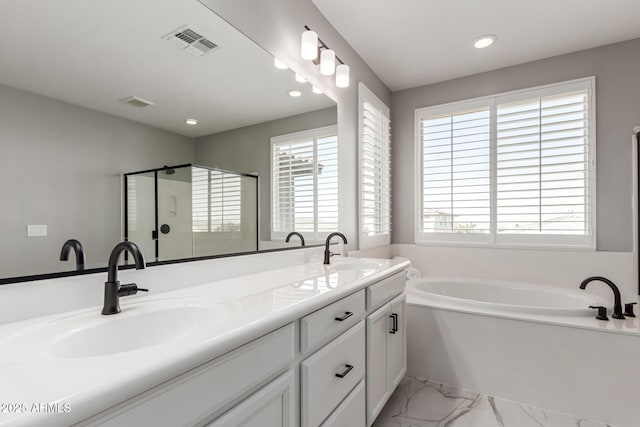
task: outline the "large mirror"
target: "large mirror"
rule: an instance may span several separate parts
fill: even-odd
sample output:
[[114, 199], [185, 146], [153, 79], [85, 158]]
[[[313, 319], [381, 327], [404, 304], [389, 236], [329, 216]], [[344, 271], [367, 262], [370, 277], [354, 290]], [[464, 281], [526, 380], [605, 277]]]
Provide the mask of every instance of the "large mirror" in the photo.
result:
[[[309, 243], [325, 231], [337, 228], [337, 221], [313, 222], [319, 209], [330, 219], [335, 206], [337, 179], [337, 118], [335, 101], [314, 91], [309, 83], [299, 82], [291, 69], [275, 68], [273, 57], [196, 0], [62, 0], [47, 2], [36, 0], [7, 0], [0, 3], [0, 24], [5, 35], [0, 40], [0, 194], [4, 195], [0, 251], [0, 284], [21, 276], [50, 275], [105, 267], [112, 247], [126, 237], [142, 245], [148, 262], [245, 252], [300, 245], [298, 238], [286, 244], [283, 238], [291, 231], [301, 231]], [[81, 267], [76, 264], [72, 248], [67, 261], [61, 261], [61, 247], [70, 238], [82, 243], [86, 259]]]

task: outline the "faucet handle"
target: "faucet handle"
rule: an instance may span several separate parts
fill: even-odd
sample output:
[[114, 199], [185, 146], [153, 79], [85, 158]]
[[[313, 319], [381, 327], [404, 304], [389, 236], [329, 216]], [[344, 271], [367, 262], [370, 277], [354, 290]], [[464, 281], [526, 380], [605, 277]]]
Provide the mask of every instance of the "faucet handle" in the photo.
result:
[[140, 291], [143, 292], [149, 292], [149, 290], [147, 289], [142, 288], [138, 288], [137, 284], [133, 283], [129, 283], [131, 284], [125, 284], [120, 286], [118, 290], [118, 296], [122, 297], [123, 296], [128, 296], [138, 294], [136, 293]]
[[637, 304], [637, 302], [631, 302], [633, 303], [629, 303], [625, 304], [625, 309], [624, 316], [631, 317], [636, 317], [634, 313], [633, 305]]
[[593, 309], [597, 309], [598, 311], [597, 316], [596, 314], [596, 319], [601, 320], [608, 321], [609, 319], [607, 316], [606, 311], [606, 307], [602, 306], [589, 306], [589, 308]]

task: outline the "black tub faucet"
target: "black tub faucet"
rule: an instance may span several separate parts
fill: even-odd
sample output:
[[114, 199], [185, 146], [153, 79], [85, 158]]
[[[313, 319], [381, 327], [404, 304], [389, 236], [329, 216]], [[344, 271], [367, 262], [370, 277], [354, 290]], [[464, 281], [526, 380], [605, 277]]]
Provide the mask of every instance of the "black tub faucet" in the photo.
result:
[[85, 268], [86, 259], [82, 243], [75, 239], [69, 239], [62, 246], [59, 259], [62, 261], [68, 261], [71, 250], [73, 249], [75, 253], [76, 261], [76, 271], [83, 271]]
[[131, 242], [122, 242], [115, 246], [110, 255], [108, 266], [108, 279], [105, 283], [104, 296], [104, 303], [102, 311], [102, 315], [108, 315], [120, 313], [119, 297], [133, 295], [140, 291], [148, 292], [148, 289], [139, 288], [135, 283], [121, 285], [117, 279], [118, 271], [118, 263], [121, 253], [127, 251], [131, 253], [134, 259], [136, 269], [145, 269], [145, 262], [142, 253], [137, 245]]
[[329, 247], [331, 239], [335, 236], [339, 236], [343, 241], [345, 245], [346, 244], [348, 243], [346, 238], [343, 234], [338, 232], [334, 232], [329, 235], [326, 240], [324, 255], [324, 263], [322, 264], [329, 265], [330, 263], [330, 257], [336, 254], [334, 254], [330, 252]]
[[618, 319], [624, 319], [625, 317], [622, 312], [621, 294], [617, 286], [613, 282], [606, 278], [601, 276], [593, 276], [583, 280], [580, 285], [580, 289], [584, 290], [589, 283], [593, 281], [600, 281], [608, 285], [611, 289], [614, 295], [614, 308], [613, 312], [612, 317]]
[[301, 233], [294, 231], [292, 232], [290, 232], [287, 236], [285, 242], [289, 242], [291, 237], [295, 235], [299, 237], [301, 241], [301, 246], [305, 246], [305, 241], [303, 236]]

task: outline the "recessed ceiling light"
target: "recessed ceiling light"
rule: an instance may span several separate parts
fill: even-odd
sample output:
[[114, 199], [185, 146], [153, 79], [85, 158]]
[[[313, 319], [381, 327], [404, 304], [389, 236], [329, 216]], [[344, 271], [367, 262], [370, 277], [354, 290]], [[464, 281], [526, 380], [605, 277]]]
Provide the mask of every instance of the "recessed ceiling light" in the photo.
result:
[[274, 58], [274, 64], [276, 68], [280, 69], [285, 70], [289, 68], [286, 64], [277, 58]]
[[312, 86], [312, 92], [315, 94], [322, 94], [323, 92], [321, 90], [314, 86]]
[[194, 119], [186, 119], [185, 122], [186, 124], [191, 125], [196, 125], [198, 124], [198, 120]]
[[299, 97], [303, 94], [299, 91], [297, 90], [292, 90], [288, 92], [289, 95], [293, 97]]
[[296, 72], [295, 77], [296, 81], [300, 83], [304, 83], [307, 82], [307, 79], [303, 76], [297, 73]]
[[498, 38], [494, 35], [485, 35], [476, 39], [474, 43], [474, 47], [479, 49], [488, 47], [492, 45], [497, 39]]

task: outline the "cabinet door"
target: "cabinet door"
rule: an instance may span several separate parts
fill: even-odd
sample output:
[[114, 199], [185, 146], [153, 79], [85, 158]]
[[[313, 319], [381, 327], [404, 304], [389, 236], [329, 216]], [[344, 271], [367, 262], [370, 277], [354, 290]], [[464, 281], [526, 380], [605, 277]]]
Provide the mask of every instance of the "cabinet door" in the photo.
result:
[[294, 406], [295, 402], [294, 375], [292, 369], [236, 406], [224, 415], [204, 427], [294, 427]]
[[344, 400], [332, 414], [322, 423], [320, 427], [365, 427], [366, 421], [365, 386], [364, 388], [364, 379]]
[[406, 296], [402, 294], [390, 302], [390, 313], [392, 324], [392, 328], [388, 337], [388, 381], [389, 393], [393, 392], [405, 374], [407, 366], [406, 358], [407, 354], [406, 347], [406, 318], [405, 314], [406, 306]]
[[387, 372], [388, 358], [387, 342], [391, 324], [390, 319], [390, 305], [387, 304], [367, 317], [367, 373], [366, 378], [367, 400], [367, 425], [371, 425], [389, 397], [388, 376]]

